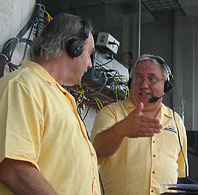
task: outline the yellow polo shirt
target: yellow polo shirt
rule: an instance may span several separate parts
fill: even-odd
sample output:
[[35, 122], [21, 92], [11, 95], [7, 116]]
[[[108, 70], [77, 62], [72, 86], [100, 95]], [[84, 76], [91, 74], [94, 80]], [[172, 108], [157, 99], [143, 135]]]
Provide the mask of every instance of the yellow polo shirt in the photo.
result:
[[[185, 127], [179, 115], [175, 112], [175, 117], [178, 128], [178, 131], [173, 117], [172, 110], [162, 104], [161, 109], [157, 117], [160, 121], [163, 127], [159, 134], [155, 134], [152, 138], [148, 137], [130, 138], [125, 138], [118, 151], [113, 155], [107, 158], [103, 159], [100, 158], [99, 161], [102, 162], [100, 169], [100, 171], [106, 195], [158, 195], [163, 192], [167, 191], [167, 187], [163, 184], [176, 184], [178, 176], [181, 177], [185, 177], [185, 173], [186, 169], [178, 138], [178, 132], [179, 130], [180, 139], [186, 162], [187, 164], [187, 143]], [[91, 138], [92, 142], [96, 134], [112, 126], [119, 121], [123, 119], [136, 108], [131, 101], [130, 96], [128, 99], [111, 104], [108, 105], [99, 112], [96, 118], [92, 132]]]
[[[0, 81], [0, 109], [1, 113], [0, 122], [0, 163], [5, 157], [8, 158], [31, 162], [41, 173], [59, 195], [97, 195], [101, 194], [97, 167], [97, 159], [95, 151], [88, 137], [83, 123], [80, 119], [77, 112], [74, 98], [50, 76], [48, 72], [40, 65], [29, 61], [24, 61], [21, 68], [3, 77]], [[0, 183], [0, 194], [11, 194], [7, 187]]]

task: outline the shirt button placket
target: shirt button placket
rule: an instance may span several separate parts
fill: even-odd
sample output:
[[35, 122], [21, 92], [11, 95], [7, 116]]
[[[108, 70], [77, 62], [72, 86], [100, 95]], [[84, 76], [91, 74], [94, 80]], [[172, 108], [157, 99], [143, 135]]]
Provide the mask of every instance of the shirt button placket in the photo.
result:
[[[154, 190], [152, 190], [154, 189], [150, 189], [150, 193], [153, 194], [154, 192]], [[153, 137], [152, 144], [156, 144], [155, 143], [155, 141]], [[155, 146], [153, 145], [152, 146], [152, 152], [154, 152], [155, 151], [153, 147]], [[155, 158], [157, 156], [154, 154], [153, 153], [152, 157]], [[155, 173], [155, 171], [152, 171], [152, 175], [154, 175]], [[152, 188], [152, 181], [151, 183], [151, 188]], [[152, 178], [153, 176], [150, 177]], [[152, 159], [154, 160], [156, 159]], [[153, 168], [154, 168], [154, 167], [153, 166]]]

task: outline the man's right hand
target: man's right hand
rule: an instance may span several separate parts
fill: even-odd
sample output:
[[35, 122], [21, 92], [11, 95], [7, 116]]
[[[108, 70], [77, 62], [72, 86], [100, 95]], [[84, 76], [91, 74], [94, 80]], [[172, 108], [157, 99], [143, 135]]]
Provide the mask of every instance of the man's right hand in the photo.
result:
[[146, 116], [140, 114], [144, 107], [143, 103], [140, 103], [136, 109], [127, 116], [124, 120], [120, 121], [120, 129], [116, 132], [119, 134], [124, 137], [136, 138], [137, 137], [150, 137], [154, 135], [154, 133], [159, 133], [162, 126], [163, 125], [159, 124], [159, 120], [155, 118], [153, 118]]

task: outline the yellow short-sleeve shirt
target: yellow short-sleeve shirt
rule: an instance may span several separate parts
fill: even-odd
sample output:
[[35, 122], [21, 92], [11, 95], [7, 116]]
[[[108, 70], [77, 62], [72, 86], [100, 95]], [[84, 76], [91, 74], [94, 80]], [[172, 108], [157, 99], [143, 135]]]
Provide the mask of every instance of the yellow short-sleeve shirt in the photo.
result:
[[[167, 191], [167, 186], [163, 184], [177, 184], [177, 177], [185, 177], [185, 173], [189, 167], [184, 166], [187, 165], [187, 143], [185, 127], [184, 128], [183, 122], [177, 113], [175, 113], [175, 122], [173, 117], [173, 113], [171, 109], [162, 104], [161, 109], [157, 117], [160, 121], [163, 127], [160, 133], [153, 136], [153, 137], [125, 138], [118, 151], [112, 156], [103, 159], [99, 158], [99, 162], [101, 163], [100, 171], [106, 195], [158, 195], [163, 192]], [[97, 133], [107, 129], [126, 117], [131, 112], [136, 108], [131, 101], [130, 96], [128, 99], [107, 105], [100, 111], [96, 117], [93, 129], [92, 128], [91, 140], [93, 141]], [[178, 138], [178, 130], [184, 155], [182, 155], [180, 144]], [[179, 128], [177, 130], [176, 123]]]
[[[8, 158], [31, 162], [41, 173], [59, 195], [73, 194], [84, 195], [100, 195], [100, 186], [98, 176], [96, 153], [92, 145], [87, 136], [85, 128], [77, 113], [75, 101], [73, 97], [61, 86], [54, 80], [44, 68], [37, 64], [29, 61], [24, 61], [21, 68], [3, 77], [0, 81], [0, 109], [1, 113], [0, 122], [0, 163], [5, 157]], [[0, 182], [0, 194], [11, 194], [11, 192]]]

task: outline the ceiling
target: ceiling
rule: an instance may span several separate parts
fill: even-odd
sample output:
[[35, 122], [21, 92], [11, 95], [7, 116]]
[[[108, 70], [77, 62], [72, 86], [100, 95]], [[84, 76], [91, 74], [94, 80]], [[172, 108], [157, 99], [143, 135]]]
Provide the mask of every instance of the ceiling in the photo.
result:
[[[87, 20], [91, 20], [92, 24], [94, 24], [94, 28], [96, 32], [105, 30], [114, 29], [116, 28], [121, 30], [123, 24], [123, 20], [128, 20], [128, 24], [132, 26], [138, 23], [139, 4], [139, 0], [55, 0], [42, 0], [42, 2], [45, 6], [46, 10], [52, 15], [52, 17], [63, 11], [78, 15], [83, 18]], [[174, 17], [185, 16], [193, 15], [198, 16], [198, 0], [141, 0], [141, 17], [141, 23], [144, 24], [161, 21], [174, 19]], [[177, 6], [175, 7], [171, 5], [176, 2]], [[160, 5], [165, 7], [160, 8]], [[154, 4], [151, 6], [148, 4]], [[155, 9], [152, 8], [155, 7]]]
[[[51, 0], [43, 0], [43, 3], [48, 11], [53, 15], [55, 15], [62, 11], [66, 11], [87, 16], [92, 18], [109, 17], [117, 18], [124, 15], [131, 15], [139, 12], [139, 0], [55, 0], [57, 1]], [[149, 12], [155, 20], [164, 20], [183, 15], [194, 15], [198, 16], [198, 0], [141, 0], [142, 4], [142, 12]]]

